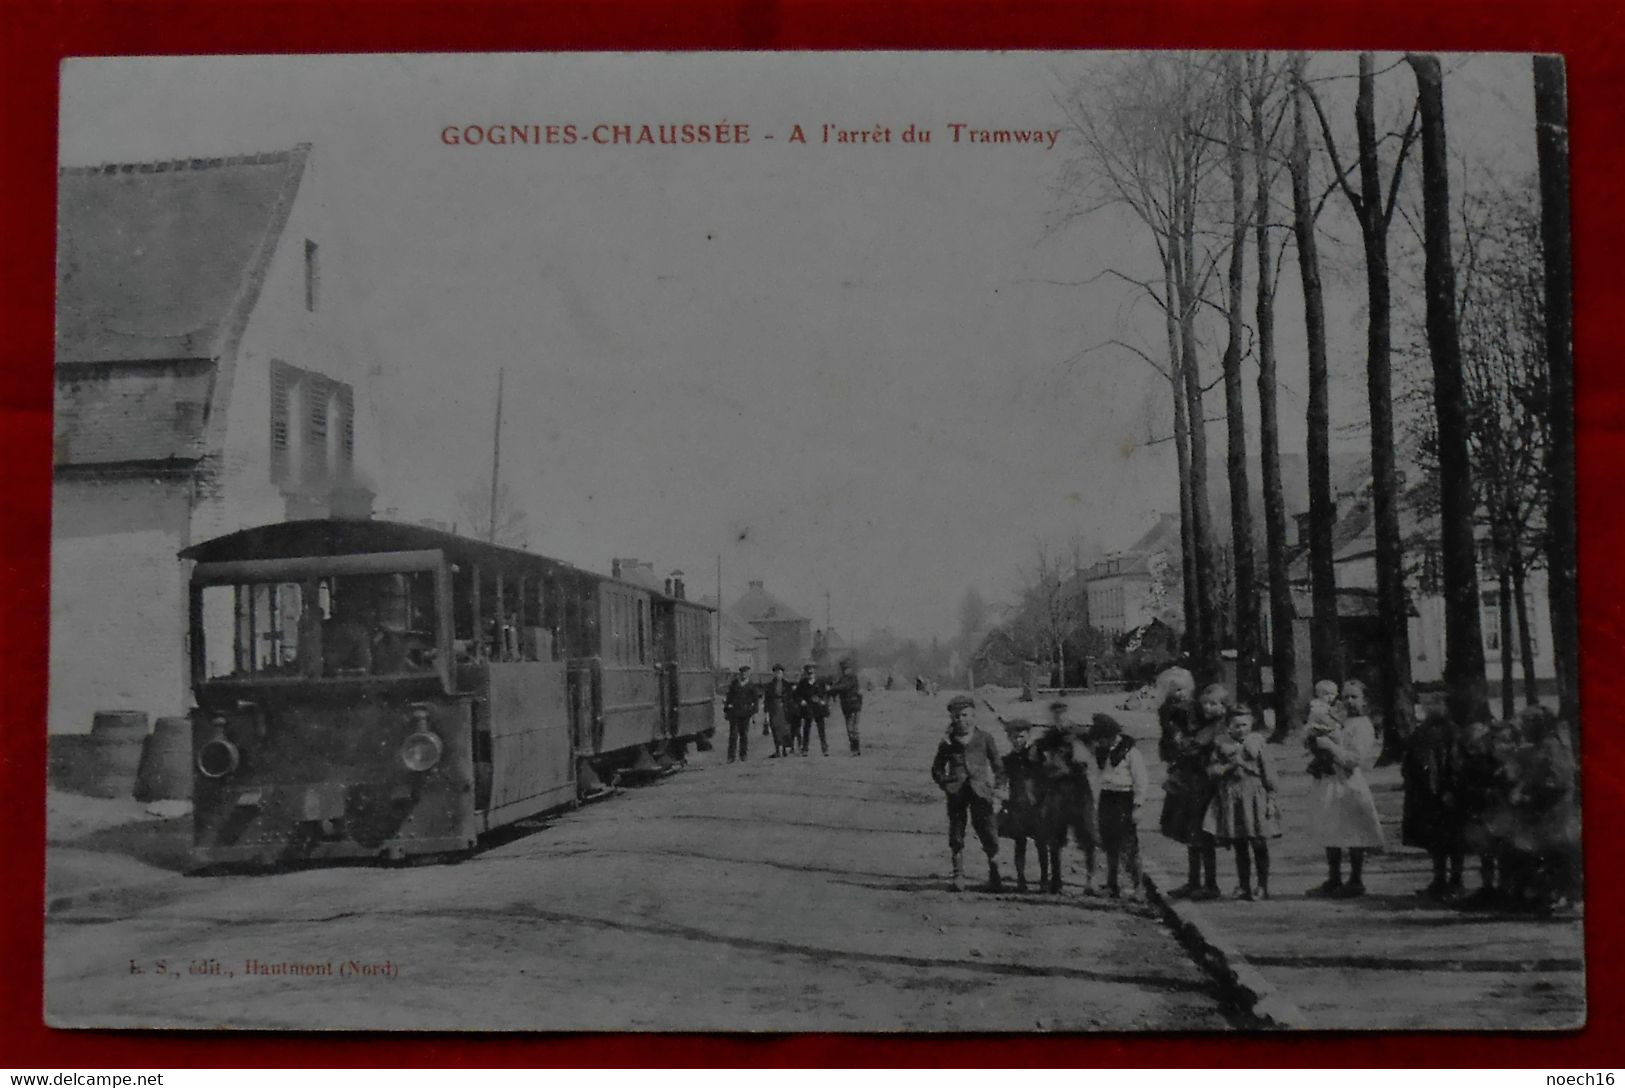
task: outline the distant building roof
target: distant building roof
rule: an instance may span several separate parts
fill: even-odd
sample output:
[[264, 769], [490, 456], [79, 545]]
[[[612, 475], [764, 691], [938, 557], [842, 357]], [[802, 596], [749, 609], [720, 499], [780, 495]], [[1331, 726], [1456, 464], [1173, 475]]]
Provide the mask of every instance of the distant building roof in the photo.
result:
[[748, 623], [797, 621], [804, 621], [809, 619], [766, 591], [761, 581], [752, 581], [746, 593], [730, 606], [729, 610]]

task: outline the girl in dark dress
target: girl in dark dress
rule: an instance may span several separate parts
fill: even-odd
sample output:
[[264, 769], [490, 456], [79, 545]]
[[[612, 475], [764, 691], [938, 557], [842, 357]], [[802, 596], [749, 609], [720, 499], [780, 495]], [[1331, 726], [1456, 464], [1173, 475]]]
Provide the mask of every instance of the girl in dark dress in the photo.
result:
[[1228, 713], [1228, 696], [1223, 686], [1214, 685], [1203, 691], [1199, 706], [1194, 697], [1194, 683], [1172, 687], [1158, 715], [1163, 727], [1159, 751], [1167, 766], [1164, 804], [1159, 825], [1163, 835], [1187, 846], [1188, 875], [1186, 884], [1169, 894], [1207, 900], [1218, 896], [1215, 846], [1202, 826], [1214, 792], [1207, 774], [1211, 748]]
[[1463, 836], [1464, 831], [1461, 750], [1454, 724], [1444, 709], [1431, 709], [1409, 741], [1402, 768], [1404, 791], [1402, 842], [1429, 851], [1433, 868], [1432, 882], [1418, 894], [1435, 899], [1453, 898], [1462, 892]]

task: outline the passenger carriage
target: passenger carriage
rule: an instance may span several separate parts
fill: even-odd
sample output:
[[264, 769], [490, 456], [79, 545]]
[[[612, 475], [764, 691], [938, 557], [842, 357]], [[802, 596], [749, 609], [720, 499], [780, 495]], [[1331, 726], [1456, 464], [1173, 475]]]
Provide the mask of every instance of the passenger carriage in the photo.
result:
[[619, 770], [667, 763], [714, 730], [715, 693], [706, 634], [711, 608], [535, 555], [429, 529], [372, 520], [309, 520], [248, 529], [193, 546], [180, 554], [196, 563], [191, 574], [189, 644], [193, 682], [194, 848], [199, 863], [449, 854], [471, 850], [481, 834], [542, 812], [574, 804]]

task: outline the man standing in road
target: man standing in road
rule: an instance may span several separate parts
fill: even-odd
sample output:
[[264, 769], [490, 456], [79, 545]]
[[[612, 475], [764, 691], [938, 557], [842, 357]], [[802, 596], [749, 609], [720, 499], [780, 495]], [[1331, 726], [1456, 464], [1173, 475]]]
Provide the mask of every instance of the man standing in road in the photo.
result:
[[824, 757], [829, 755], [825, 724], [828, 713], [828, 687], [824, 680], [816, 675], [816, 666], [810, 663], [804, 666], [802, 678], [796, 684], [795, 697], [800, 719], [800, 750], [803, 757], [809, 754], [811, 730], [816, 725]]
[[940, 742], [930, 773], [946, 796], [949, 826], [949, 841], [952, 858], [952, 890], [963, 891], [963, 853], [965, 826], [968, 818], [988, 858], [989, 875], [987, 887], [989, 891], [1002, 891], [1002, 883], [996, 860], [998, 841], [994, 815], [995, 792], [1004, 786], [1005, 772], [996, 747], [991, 737], [974, 725], [975, 703], [969, 696], [959, 695], [948, 702], [951, 719], [947, 736]]
[[837, 698], [848, 738], [851, 755], [856, 756], [861, 755], [859, 721], [863, 703], [862, 685], [851, 660], [847, 658], [840, 662], [840, 673], [830, 690]]
[[723, 711], [729, 727], [727, 762], [733, 763], [736, 757], [742, 761], [748, 758], [749, 727], [756, 711], [760, 693], [750, 676], [751, 670], [749, 665], [741, 665], [735, 678], [731, 680], [724, 697]]

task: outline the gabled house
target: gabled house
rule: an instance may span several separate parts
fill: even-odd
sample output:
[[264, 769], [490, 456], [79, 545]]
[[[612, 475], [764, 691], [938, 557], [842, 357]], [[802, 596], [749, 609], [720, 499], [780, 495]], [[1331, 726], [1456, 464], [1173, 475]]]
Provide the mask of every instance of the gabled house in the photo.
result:
[[809, 660], [813, 647], [811, 620], [766, 591], [762, 580], [751, 580], [746, 593], [728, 609], [731, 613], [767, 636], [767, 655], [769, 669], [773, 663], [783, 664], [787, 671], [795, 673]]
[[[1376, 659], [1386, 635], [1377, 609], [1375, 526], [1368, 473], [1353, 486], [1340, 488], [1333, 534], [1334, 568], [1345, 666], [1357, 668]], [[1409, 603], [1408, 632], [1413, 682], [1429, 684], [1442, 681], [1444, 648], [1444, 599], [1438, 588], [1438, 521], [1418, 511], [1408, 497], [1402, 495], [1399, 512], [1400, 530], [1406, 554], [1406, 586]], [[1504, 651], [1513, 655], [1515, 680], [1523, 681], [1516, 636], [1511, 647], [1501, 645], [1500, 594], [1486, 531], [1481, 529], [1478, 567], [1482, 634], [1485, 646], [1487, 677], [1493, 691], [1499, 686]], [[1536, 681], [1551, 681], [1555, 676], [1545, 570], [1532, 570], [1525, 583], [1525, 613], [1529, 621]], [[1306, 525], [1300, 521], [1298, 548], [1289, 568], [1298, 629], [1295, 633], [1300, 669], [1300, 690], [1307, 690], [1309, 651], [1308, 624], [1313, 615], [1309, 578]]]
[[1138, 629], [1154, 621], [1182, 625], [1180, 524], [1178, 516], [1165, 514], [1129, 548], [1094, 563], [1082, 573], [1087, 602], [1087, 624], [1114, 636]]
[[53, 732], [86, 732], [96, 709], [135, 709], [158, 715], [181, 714], [190, 702], [185, 660], [187, 570], [176, 552], [192, 543], [257, 523], [332, 513], [367, 514], [376, 464], [367, 374], [350, 345], [323, 280], [323, 215], [313, 190], [309, 145], [229, 158], [65, 167], [59, 171], [57, 303], [49, 726]]

